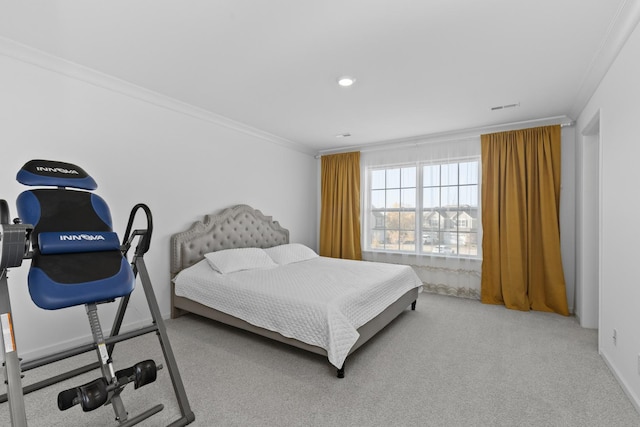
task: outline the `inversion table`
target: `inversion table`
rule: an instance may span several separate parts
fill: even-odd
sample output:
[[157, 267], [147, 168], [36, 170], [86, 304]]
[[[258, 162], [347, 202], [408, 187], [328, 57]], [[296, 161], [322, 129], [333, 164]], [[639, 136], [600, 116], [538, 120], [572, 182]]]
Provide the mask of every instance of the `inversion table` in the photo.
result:
[[[111, 404], [119, 426], [132, 426], [161, 411], [165, 406], [158, 404], [130, 418], [120, 395], [129, 382], [137, 389], [156, 380], [158, 370], [164, 367], [150, 359], [141, 361], [130, 367], [116, 371], [113, 365], [112, 356], [115, 344], [149, 333], [155, 333], [159, 340], [181, 414], [170, 426], [184, 426], [196, 419], [190, 408], [184, 387], [144, 261], [144, 255], [149, 249], [153, 227], [151, 212], [145, 204], [138, 204], [132, 209], [122, 245], [113, 229], [110, 211], [105, 201], [91, 191], [97, 188], [95, 181], [81, 167], [68, 163], [44, 160], [31, 160], [17, 173], [17, 180], [24, 185], [43, 187], [24, 191], [17, 199], [18, 218], [10, 224], [8, 204], [0, 199], [0, 319], [3, 335], [2, 341], [7, 394], [0, 396], [0, 402], [8, 401], [12, 426], [27, 426], [24, 394], [37, 390], [95, 369], [101, 369], [101, 376], [85, 384], [62, 391], [58, 394], [58, 406], [61, 411], [78, 405], [86, 412]], [[93, 338], [93, 342], [30, 361], [21, 361], [16, 348], [6, 270], [21, 265], [23, 258], [32, 260], [28, 276], [28, 287], [31, 298], [38, 307], [47, 310], [56, 310], [79, 305], [85, 306]], [[78, 355], [95, 350], [99, 361], [22, 388], [22, 372]], [[139, 276], [152, 318], [152, 325], [124, 333], [120, 331], [131, 293]], [[104, 337], [97, 311], [98, 304], [120, 301], [109, 337]], [[132, 230], [136, 215], [141, 209], [146, 214], [147, 228]], [[126, 255], [135, 241], [137, 245], [129, 263]]]

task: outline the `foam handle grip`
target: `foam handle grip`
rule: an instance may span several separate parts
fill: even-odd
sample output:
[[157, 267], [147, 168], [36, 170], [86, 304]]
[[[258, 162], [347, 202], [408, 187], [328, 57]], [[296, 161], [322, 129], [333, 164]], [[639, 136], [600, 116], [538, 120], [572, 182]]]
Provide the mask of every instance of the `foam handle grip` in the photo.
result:
[[38, 244], [41, 255], [56, 254], [105, 251], [116, 250], [120, 248], [119, 238], [115, 232], [41, 232], [38, 236]]
[[59, 393], [57, 401], [59, 410], [63, 411], [68, 409], [80, 402], [78, 395], [77, 388], [72, 388]]

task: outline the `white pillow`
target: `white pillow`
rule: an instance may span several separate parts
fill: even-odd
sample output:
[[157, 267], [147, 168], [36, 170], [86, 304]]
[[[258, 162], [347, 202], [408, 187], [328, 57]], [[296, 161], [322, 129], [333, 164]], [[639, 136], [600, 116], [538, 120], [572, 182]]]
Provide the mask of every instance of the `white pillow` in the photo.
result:
[[212, 268], [222, 274], [226, 274], [238, 271], [273, 267], [277, 266], [270, 257], [266, 254], [264, 250], [259, 248], [237, 248], [218, 251], [205, 254], [207, 261]]
[[313, 250], [306, 246], [298, 243], [293, 243], [291, 244], [286, 244], [268, 248], [264, 250], [276, 264], [283, 265], [308, 260], [319, 256]]

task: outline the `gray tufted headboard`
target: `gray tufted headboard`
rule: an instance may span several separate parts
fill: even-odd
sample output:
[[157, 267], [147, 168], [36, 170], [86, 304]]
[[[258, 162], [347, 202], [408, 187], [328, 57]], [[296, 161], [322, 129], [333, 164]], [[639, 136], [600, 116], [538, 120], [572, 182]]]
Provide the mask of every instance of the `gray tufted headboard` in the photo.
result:
[[205, 215], [203, 221], [197, 221], [188, 229], [171, 236], [171, 273], [172, 277], [180, 271], [194, 264], [203, 259], [205, 253], [226, 249], [250, 247], [256, 247], [265, 248], [289, 243], [289, 231], [281, 227], [278, 222], [247, 205], [236, 205], [215, 215]]

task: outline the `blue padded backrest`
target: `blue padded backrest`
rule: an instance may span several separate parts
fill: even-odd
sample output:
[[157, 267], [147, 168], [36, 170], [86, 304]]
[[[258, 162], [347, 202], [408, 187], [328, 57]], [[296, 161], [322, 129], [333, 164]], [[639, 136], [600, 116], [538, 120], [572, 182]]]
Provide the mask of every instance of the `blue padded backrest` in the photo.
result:
[[97, 184], [92, 177], [87, 174], [82, 168], [72, 164], [63, 162], [47, 160], [31, 160], [24, 165], [17, 175], [18, 182], [30, 186], [43, 186], [66, 187], [93, 190], [97, 189]]
[[109, 208], [102, 198], [91, 192], [64, 188], [69, 187], [91, 190], [97, 188], [95, 181], [85, 171], [74, 164], [43, 160], [31, 160], [21, 169], [16, 178], [23, 184], [37, 186], [52, 186], [58, 188], [38, 188], [27, 190], [19, 195], [17, 201], [18, 214], [22, 222], [33, 225], [32, 237], [33, 253], [28, 282], [31, 299], [41, 308], [53, 310], [76, 305], [113, 300], [131, 293], [136, 283], [132, 268], [121, 252], [117, 236], [112, 230], [112, 220]]
[[112, 231], [112, 220], [109, 208], [104, 200], [98, 195], [83, 191], [60, 189], [36, 189], [25, 191], [19, 195], [16, 202], [18, 214], [23, 223], [34, 225], [33, 236], [35, 242], [37, 238], [40, 231]]

